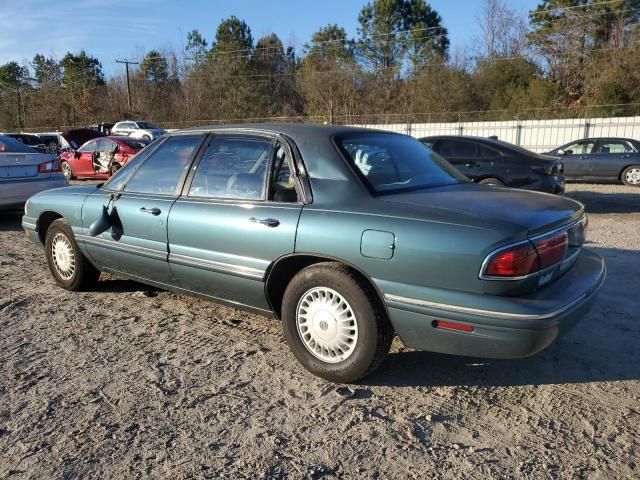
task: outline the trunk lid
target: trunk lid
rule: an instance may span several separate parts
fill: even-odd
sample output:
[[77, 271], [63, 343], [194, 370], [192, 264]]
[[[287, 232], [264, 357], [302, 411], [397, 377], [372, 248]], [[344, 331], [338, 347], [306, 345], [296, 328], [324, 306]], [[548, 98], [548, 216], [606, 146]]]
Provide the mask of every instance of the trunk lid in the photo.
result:
[[[48, 161], [55, 160], [55, 155], [35, 153], [0, 153], [0, 181], [5, 181], [16, 180], [38, 176], [38, 165]], [[42, 174], [48, 176], [50, 174]]]
[[104, 134], [98, 131], [86, 128], [76, 129], [66, 131], [61, 134], [62, 138], [67, 142], [72, 149], [76, 150], [85, 143], [96, 138], [105, 136]]
[[390, 194], [379, 197], [383, 201], [450, 211], [493, 220], [506, 221], [526, 229], [530, 235], [536, 235], [578, 219], [584, 214], [584, 206], [576, 201], [550, 194], [523, 190], [490, 187], [469, 182], [417, 191]]

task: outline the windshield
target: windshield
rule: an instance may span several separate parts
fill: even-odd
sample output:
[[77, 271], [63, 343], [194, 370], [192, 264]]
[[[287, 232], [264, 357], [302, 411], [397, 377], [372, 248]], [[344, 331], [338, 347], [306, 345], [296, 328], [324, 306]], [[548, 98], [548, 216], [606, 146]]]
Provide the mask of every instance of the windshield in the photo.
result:
[[415, 139], [403, 135], [379, 133], [359, 133], [359, 134], [341, 136], [337, 141], [339, 146], [347, 155], [366, 182], [373, 191], [379, 193], [426, 188], [454, 184], [467, 179], [440, 156]]
[[142, 129], [159, 129], [159, 127], [149, 122], [136, 122], [139, 128]]

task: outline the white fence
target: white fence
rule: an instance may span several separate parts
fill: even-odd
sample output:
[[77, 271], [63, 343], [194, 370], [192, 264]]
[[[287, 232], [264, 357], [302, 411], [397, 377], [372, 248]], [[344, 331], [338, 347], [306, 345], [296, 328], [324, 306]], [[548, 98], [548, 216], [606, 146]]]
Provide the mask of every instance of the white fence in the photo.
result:
[[577, 139], [595, 137], [622, 137], [640, 140], [640, 116], [632, 117], [598, 118], [509, 121], [480, 122], [438, 123], [419, 123], [377, 124], [359, 125], [365, 127], [381, 129], [408, 134], [417, 138], [435, 135], [449, 135], [496, 136], [500, 139], [537, 152], [544, 152]]

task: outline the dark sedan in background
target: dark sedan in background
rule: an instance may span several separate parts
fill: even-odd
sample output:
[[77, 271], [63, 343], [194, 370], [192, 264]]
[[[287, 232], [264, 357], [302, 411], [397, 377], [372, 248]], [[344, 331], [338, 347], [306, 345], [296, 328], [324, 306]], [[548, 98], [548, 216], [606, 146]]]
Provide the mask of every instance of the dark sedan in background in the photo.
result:
[[632, 139], [618, 138], [589, 138], [575, 141], [552, 150], [549, 154], [561, 157], [565, 170], [565, 175], [570, 179], [596, 181], [622, 181], [625, 185], [640, 186], [640, 142]]
[[420, 141], [441, 155], [466, 176], [477, 183], [525, 189], [557, 194], [563, 193], [565, 185], [562, 162], [556, 158], [538, 154], [517, 146], [492, 138], [465, 136], [433, 136], [421, 138]]

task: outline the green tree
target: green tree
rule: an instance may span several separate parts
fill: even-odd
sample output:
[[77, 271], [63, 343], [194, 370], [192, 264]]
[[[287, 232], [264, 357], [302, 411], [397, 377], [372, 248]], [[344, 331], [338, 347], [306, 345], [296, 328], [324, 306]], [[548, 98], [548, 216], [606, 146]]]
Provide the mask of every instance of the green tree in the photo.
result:
[[47, 84], [58, 85], [62, 82], [62, 68], [59, 62], [52, 57], [46, 57], [41, 54], [36, 54], [33, 59], [31, 64], [34, 71], [34, 77], [38, 85]]
[[27, 68], [19, 65], [17, 62], [13, 61], [0, 66], [0, 120], [3, 124], [12, 129], [16, 127], [20, 130], [24, 125], [23, 102], [23, 90], [29, 86], [29, 73]]
[[305, 55], [300, 65], [297, 80], [298, 88], [304, 100], [304, 105], [307, 113], [311, 115], [322, 115], [328, 123], [333, 123], [337, 115], [347, 116], [355, 114], [358, 110], [360, 94], [359, 92], [360, 70], [357, 64], [354, 49], [354, 42], [348, 39], [346, 32], [343, 28], [336, 25], [328, 25], [314, 33], [310, 43], [305, 46]]
[[203, 61], [206, 55], [207, 51], [207, 42], [202, 36], [198, 30], [195, 29], [187, 33], [187, 43], [185, 47], [185, 53], [189, 60], [193, 60], [197, 64]]
[[157, 50], [151, 50], [144, 57], [140, 65], [140, 69], [146, 81], [155, 86], [166, 86], [169, 76], [169, 69], [166, 57]]

